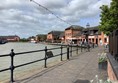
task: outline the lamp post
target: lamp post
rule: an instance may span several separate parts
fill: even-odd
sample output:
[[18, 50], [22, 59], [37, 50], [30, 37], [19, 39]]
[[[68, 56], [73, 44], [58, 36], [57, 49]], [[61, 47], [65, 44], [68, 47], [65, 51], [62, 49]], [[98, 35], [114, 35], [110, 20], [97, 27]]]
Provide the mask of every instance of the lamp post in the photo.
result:
[[90, 24], [88, 22], [86, 26], [87, 30], [88, 30], [86, 34], [85, 33], [86, 37], [86, 41], [88, 44], [88, 40], [89, 30], [88, 28], [90, 27]]
[[86, 35], [86, 45], [89, 52], [90, 52], [90, 47], [88, 39], [89, 32], [89, 28], [90, 26], [88, 22], [86, 26], [87, 30], [87, 31], [85, 35]]

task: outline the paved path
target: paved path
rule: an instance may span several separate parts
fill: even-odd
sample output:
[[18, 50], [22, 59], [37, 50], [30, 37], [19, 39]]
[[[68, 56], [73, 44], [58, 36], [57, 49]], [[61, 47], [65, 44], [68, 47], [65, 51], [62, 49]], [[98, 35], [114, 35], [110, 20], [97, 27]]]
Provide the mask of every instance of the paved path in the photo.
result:
[[31, 78], [21, 80], [16, 82], [17, 83], [90, 83], [90, 80], [94, 79], [94, 82], [92, 83], [96, 83], [95, 78], [96, 75], [98, 75], [99, 79], [106, 79], [107, 76], [106, 71], [102, 70], [99, 70], [98, 67], [98, 53], [101, 53], [105, 50], [101, 47], [93, 49], [89, 52], [81, 53], [81, 54], [75, 57], [73, 57], [69, 60], [63, 62], [55, 66], [48, 68], [41, 72], [37, 74], [30, 77]]

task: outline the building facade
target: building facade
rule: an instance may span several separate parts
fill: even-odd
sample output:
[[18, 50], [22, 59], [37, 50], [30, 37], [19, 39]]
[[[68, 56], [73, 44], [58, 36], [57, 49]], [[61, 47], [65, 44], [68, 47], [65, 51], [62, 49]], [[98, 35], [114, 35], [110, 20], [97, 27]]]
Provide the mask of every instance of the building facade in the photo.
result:
[[75, 25], [73, 25], [65, 29], [65, 44], [70, 44], [71, 43], [76, 44], [78, 40], [78, 38], [74, 35], [80, 34], [83, 27]]
[[72, 44], [70, 43], [76, 44], [80, 44], [82, 42], [86, 42], [93, 43], [100, 46], [101, 45], [107, 45], [109, 42], [109, 37], [104, 34], [104, 33], [99, 30], [98, 26], [86, 28], [84, 28], [80, 26], [70, 26], [70, 27], [65, 29], [65, 43], [68, 44]]
[[[106, 45], [110, 42], [107, 41], [109, 41], [109, 37], [104, 34], [104, 33], [99, 30], [98, 26], [94, 26], [96, 27], [92, 27], [88, 28], [87, 32], [88, 34], [88, 42], [93, 43], [100, 46], [100, 45], [103, 46], [101, 45]], [[84, 32], [84, 31], [83, 30], [83, 32]], [[85, 34], [85, 36], [86, 36], [86, 35]]]
[[8, 42], [18, 42], [20, 39], [20, 37], [16, 35], [11, 35], [13, 36], [0, 36], [0, 40], [6, 40]]
[[48, 33], [47, 36], [47, 42], [54, 43], [61, 43], [60, 35], [64, 32], [62, 31], [52, 31]]

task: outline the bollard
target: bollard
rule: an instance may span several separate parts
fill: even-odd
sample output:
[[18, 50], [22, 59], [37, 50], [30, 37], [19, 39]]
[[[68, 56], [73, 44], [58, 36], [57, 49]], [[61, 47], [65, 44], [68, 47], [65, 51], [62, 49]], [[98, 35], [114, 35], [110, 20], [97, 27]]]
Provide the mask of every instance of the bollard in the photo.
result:
[[72, 56], [72, 45], [69, 47], [71, 47], [70, 54], [71, 58]]
[[78, 53], [78, 46], [77, 44], [76, 53], [77, 55]]
[[61, 46], [61, 60], [62, 62], [62, 57], [63, 53], [62, 55], [63, 49], [62, 44]]
[[92, 43], [93, 49], [95, 45], [93, 44], [95, 43]]
[[46, 56], [47, 50], [47, 45], [45, 48], [45, 59], [44, 57], [45, 61], [44, 68], [47, 68], [47, 54]]
[[15, 82], [14, 81], [14, 77], [13, 79], [14, 75], [13, 72], [14, 74], [14, 59], [15, 53], [13, 51], [15, 50], [11, 49], [11, 54], [10, 52], [11, 60], [11, 64], [10, 68], [11, 74], [11, 80], [10, 78], [11, 83]]
[[69, 59], [69, 46], [67, 46], [67, 59]]
[[87, 47], [89, 53], [90, 51], [90, 46], [88, 42]]

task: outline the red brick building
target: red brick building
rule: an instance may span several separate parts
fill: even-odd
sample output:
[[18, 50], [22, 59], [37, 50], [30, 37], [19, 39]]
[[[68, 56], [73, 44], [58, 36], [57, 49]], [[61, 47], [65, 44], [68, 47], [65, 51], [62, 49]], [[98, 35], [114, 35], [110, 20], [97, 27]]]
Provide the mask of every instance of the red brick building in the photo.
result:
[[3, 39], [7, 41], [8, 42], [16, 42], [20, 40], [20, 37], [16, 35], [12, 35], [14, 36], [0, 36], [0, 40], [4, 40]]
[[60, 35], [64, 32], [62, 31], [52, 31], [48, 33], [47, 36], [47, 42], [54, 43], [60, 43], [61, 42]]
[[70, 27], [65, 29], [65, 43], [68, 44], [72, 43], [77, 44], [81, 43], [79, 42], [84, 42], [89, 41], [87, 42], [93, 43], [99, 45], [104, 45], [109, 43], [109, 39], [108, 36], [107, 36], [102, 32], [99, 30], [98, 26], [86, 28], [80, 27], [82, 26], [78, 26], [72, 25], [74, 26], [70, 26]]
[[[88, 42], [89, 42], [99, 45], [105, 45], [109, 43], [108, 41], [109, 41], [108, 35], [107, 37], [103, 32], [101, 32], [98, 27], [99, 26], [97, 26], [93, 27], [87, 28], [88, 38]], [[83, 31], [84, 33], [84, 30]], [[86, 36], [86, 35], [85, 34], [85, 36]]]
[[77, 43], [78, 39], [75, 35], [80, 34], [83, 28], [83, 27], [75, 25], [73, 25], [65, 29], [65, 43], [68, 44], [73, 43], [71, 42], [76, 43]]

